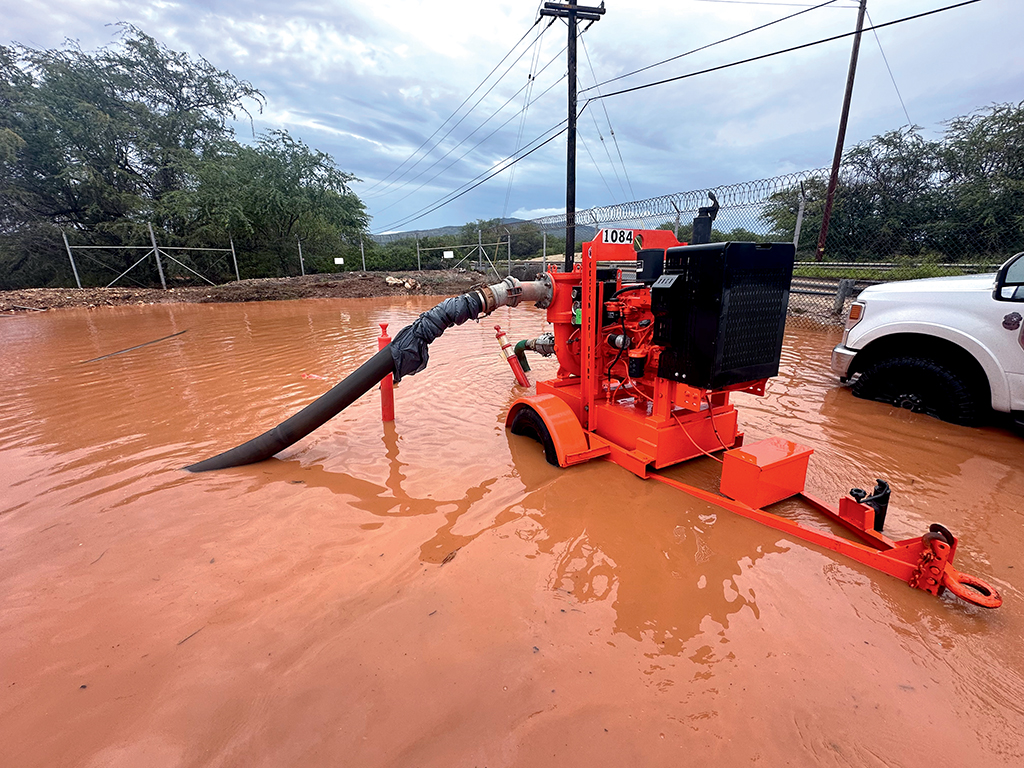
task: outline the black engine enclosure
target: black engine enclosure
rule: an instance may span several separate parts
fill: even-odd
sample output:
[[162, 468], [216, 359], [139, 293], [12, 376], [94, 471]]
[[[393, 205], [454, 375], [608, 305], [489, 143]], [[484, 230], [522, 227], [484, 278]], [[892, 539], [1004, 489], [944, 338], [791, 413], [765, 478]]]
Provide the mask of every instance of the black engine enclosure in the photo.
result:
[[778, 373], [795, 252], [793, 243], [726, 242], [674, 247], [666, 250], [664, 272], [653, 284], [651, 290], [652, 311], [655, 316], [654, 343], [665, 347], [659, 358], [658, 376], [704, 389], [712, 389], [768, 378]]

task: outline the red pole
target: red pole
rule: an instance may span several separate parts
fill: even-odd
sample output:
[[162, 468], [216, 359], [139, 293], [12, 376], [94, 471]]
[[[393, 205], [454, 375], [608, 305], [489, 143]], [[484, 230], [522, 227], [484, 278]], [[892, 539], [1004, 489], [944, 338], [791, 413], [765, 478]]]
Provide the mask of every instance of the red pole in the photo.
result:
[[[395, 417], [393, 386], [393, 374], [388, 374], [381, 382], [380, 390], [381, 392], [381, 409], [383, 422], [393, 422]], [[382, 350], [391, 342], [391, 338], [387, 334], [388, 323], [380, 323], [381, 335], [378, 339], [378, 349]]]

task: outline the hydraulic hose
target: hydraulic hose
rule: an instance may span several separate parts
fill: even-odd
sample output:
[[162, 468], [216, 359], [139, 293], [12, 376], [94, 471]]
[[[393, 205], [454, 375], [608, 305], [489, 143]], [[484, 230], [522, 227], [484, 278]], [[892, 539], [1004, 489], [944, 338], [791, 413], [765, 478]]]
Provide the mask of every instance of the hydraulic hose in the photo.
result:
[[490, 313], [499, 306], [516, 306], [523, 301], [533, 301], [541, 308], [548, 306], [553, 296], [553, 282], [546, 274], [536, 281], [524, 282], [510, 276], [500, 283], [445, 300], [433, 308], [421, 314], [413, 323], [399, 331], [391, 343], [368, 360], [355, 371], [315, 401], [276, 427], [245, 443], [208, 459], [186, 467], [189, 471], [200, 472], [234, 467], [263, 461], [300, 440], [346, 408], [389, 374], [393, 374], [396, 382], [406, 375], [412, 375], [424, 369], [428, 361], [427, 346], [448, 328]]

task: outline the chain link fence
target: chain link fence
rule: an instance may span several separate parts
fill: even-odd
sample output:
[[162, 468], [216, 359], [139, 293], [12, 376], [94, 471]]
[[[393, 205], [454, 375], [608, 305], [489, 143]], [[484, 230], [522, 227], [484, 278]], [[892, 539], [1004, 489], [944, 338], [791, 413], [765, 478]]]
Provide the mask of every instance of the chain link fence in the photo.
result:
[[[841, 318], [850, 301], [865, 287], [880, 282], [995, 271], [1007, 258], [1024, 249], [1024, 226], [996, 226], [997, 222], [972, 221], [970, 213], [957, 210], [956, 201], [924, 193], [898, 196], [889, 190], [883, 180], [860, 176], [845, 168], [840, 177], [822, 259], [816, 256], [830, 169], [819, 169], [720, 187], [690, 191], [580, 211], [575, 216], [577, 247], [603, 228], [672, 229], [681, 241], [689, 241], [698, 208], [712, 205], [708, 193], [713, 191], [720, 205], [712, 233], [712, 241], [794, 242], [797, 247], [790, 311], [827, 320]], [[543, 233], [564, 239], [565, 214], [521, 223], [513, 230], [513, 237]], [[547, 257], [561, 261], [562, 252]]]
[[[576, 215], [576, 246], [593, 239], [600, 228], [669, 229], [682, 241], [689, 241], [698, 208], [710, 205], [709, 192], [714, 192], [720, 204], [711, 240], [795, 242], [797, 253], [790, 311], [827, 320], [839, 319], [850, 302], [864, 287], [878, 282], [995, 271], [1001, 263], [1024, 248], [1024, 214], [1008, 216], [985, 210], [986, 193], [974, 187], [968, 195], [937, 178], [913, 188], [879, 171], [870, 175], [847, 166], [841, 172], [824, 253], [816, 258], [829, 170], [819, 169], [708, 189], [695, 190], [579, 211]], [[188, 249], [158, 228], [154, 237], [170, 257], [162, 261], [168, 287], [232, 281], [239, 269], [242, 278], [349, 270], [476, 269], [489, 277], [530, 276], [548, 263], [564, 263], [565, 215], [523, 221], [492, 222], [480, 231], [471, 225], [419, 232], [397, 233], [344, 245], [344, 264], [338, 264], [342, 253], [303, 259], [301, 241], [273, 254], [251, 253], [225, 236], [209, 250]], [[71, 235], [69, 247], [51, 234], [32, 257], [45, 265], [48, 285], [75, 285], [70, 256], [77, 260], [82, 284], [101, 287], [116, 279], [117, 285], [160, 285], [156, 261], [152, 256], [122, 275], [145, 251], [84, 248], [103, 244]], [[141, 230], [132, 245], [153, 247], [154, 239]], [[627, 276], [631, 278], [629, 264], [622, 264]]]

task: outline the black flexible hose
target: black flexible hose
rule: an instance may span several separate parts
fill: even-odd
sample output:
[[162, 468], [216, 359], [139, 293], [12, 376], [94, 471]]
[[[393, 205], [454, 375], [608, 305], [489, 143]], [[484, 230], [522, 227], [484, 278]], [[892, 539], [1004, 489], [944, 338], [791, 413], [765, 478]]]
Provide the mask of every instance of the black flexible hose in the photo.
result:
[[394, 363], [390, 345], [375, 354], [355, 371], [322, 396], [276, 427], [245, 443], [208, 459], [186, 467], [190, 472], [202, 472], [250, 464], [265, 460], [296, 442], [322, 425], [368, 391], [390, 373], [394, 372]]
[[403, 376], [412, 375], [424, 369], [428, 361], [428, 345], [448, 328], [478, 317], [484, 309], [484, 299], [478, 291], [445, 300], [422, 314], [411, 324], [402, 329], [388, 346], [378, 352], [355, 371], [322, 396], [276, 427], [243, 444], [208, 459], [186, 467], [191, 472], [201, 472], [234, 467], [263, 461], [300, 440], [346, 408], [389, 374], [393, 374], [396, 382]]
[[612, 301], [620, 295], [629, 292], [642, 289], [648, 287], [647, 284], [632, 284], [624, 286], [612, 294], [606, 301]]

